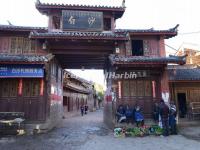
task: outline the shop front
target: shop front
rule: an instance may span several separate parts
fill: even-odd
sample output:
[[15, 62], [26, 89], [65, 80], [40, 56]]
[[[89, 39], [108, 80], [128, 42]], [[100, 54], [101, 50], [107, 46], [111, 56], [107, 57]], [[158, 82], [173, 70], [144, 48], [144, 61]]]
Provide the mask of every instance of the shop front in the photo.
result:
[[0, 83], [1, 87], [0, 92], [0, 112], [24, 112], [26, 121], [41, 121], [45, 120], [45, 102], [46, 104], [44, 97], [45, 97], [44, 88], [44, 65], [40, 64], [17, 64], [13, 65], [9, 64], [1, 64], [0, 67]]
[[[112, 89], [117, 93], [116, 96], [116, 107], [119, 107], [120, 105], [127, 106], [127, 105], [132, 108], [136, 108], [134, 107], [139, 106], [143, 109], [144, 115], [148, 118], [150, 118], [152, 113], [153, 103], [160, 100], [161, 96], [160, 91], [160, 83], [161, 73], [155, 70], [153, 72], [153, 67], [152, 70], [135, 70], [137, 69], [126, 71], [121, 72], [118, 74], [129, 74], [130, 76], [129, 77], [131, 78], [127, 78], [127, 76], [124, 76], [124, 78], [115, 80], [114, 83], [116, 88]], [[146, 69], [148, 68], [144, 68], [142, 69]]]
[[106, 103], [106, 105], [104, 113], [112, 112], [111, 118], [104, 118], [105, 122], [110, 126], [114, 126], [116, 123], [116, 115], [118, 108], [122, 105], [125, 109], [129, 107], [133, 110], [138, 106], [139, 106], [145, 119], [151, 119], [153, 116], [153, 107], [156, 102], [160, 102], [162, 98], [166, 103], [170, 103], [170, 93], [168, 81], [169, 81], [167, 71], [167, 63], [184, 64], [184, 57], [159, 57], [153, 56], [155, 57], [137, 56], [124, 56], [110, 55], [109, 60], [110, 58], [111, 67], [110, 71], [106, 72], [107, 82], [111, 88], [110, 92], [115, 94], [112, 94], [112, 100]]

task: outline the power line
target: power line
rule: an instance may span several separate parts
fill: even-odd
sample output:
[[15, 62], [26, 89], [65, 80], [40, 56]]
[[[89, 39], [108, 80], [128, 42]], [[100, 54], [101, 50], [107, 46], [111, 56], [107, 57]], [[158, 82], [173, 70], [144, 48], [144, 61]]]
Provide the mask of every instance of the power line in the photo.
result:
[[182, 33], [178, 33], [178, 35], [187, 35], [196, 34], [200, 34], [200, 31], [195, 31], [193, 32], [188, 32]]
[[178, 50], [171, 46], [167, 44], [165, 44], [166, 46], [176, 51], [178, 51]]

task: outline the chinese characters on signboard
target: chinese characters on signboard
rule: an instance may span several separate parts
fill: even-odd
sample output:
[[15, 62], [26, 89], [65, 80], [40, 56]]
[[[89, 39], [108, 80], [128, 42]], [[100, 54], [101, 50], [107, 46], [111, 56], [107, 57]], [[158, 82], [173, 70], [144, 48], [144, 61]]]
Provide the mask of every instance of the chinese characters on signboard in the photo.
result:
[[36, 66], [38, 65], [33, 66], [29, 65], [30, 66], [24, 65], [0, 65], [0, 78], [7, 77], [40, 77], [38, 78], [44, 77], [44, 70], [42, 66]]
[[103, 13], [101, 12], [97, 12], [81, 11], [63, 10], [62, 13], [62, 24], [63, 30], [74, 30], [72, 29], [80, 30], [84, 30], [101, 31], [103, 28]]

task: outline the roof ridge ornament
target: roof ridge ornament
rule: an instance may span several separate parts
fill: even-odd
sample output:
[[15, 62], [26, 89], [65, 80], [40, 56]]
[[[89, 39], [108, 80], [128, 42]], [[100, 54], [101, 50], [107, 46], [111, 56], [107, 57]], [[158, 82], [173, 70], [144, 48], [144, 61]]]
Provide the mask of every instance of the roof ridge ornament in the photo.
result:
[[14, 25], [8, 20], [7, 19], [8, 24], [12, 26]]
[[36, 5], [41, 4], [40, 0], [37, 0], [36, 3]]
[[178, 23], [175, 27], [170, 29], [172, 31], [173, 31], [177, 32], [178, 30], [179, 25]]
[[125, 0], [123, 0], [122, 3], [122, 7], [125, 8], [126, 8], [125, 4]]

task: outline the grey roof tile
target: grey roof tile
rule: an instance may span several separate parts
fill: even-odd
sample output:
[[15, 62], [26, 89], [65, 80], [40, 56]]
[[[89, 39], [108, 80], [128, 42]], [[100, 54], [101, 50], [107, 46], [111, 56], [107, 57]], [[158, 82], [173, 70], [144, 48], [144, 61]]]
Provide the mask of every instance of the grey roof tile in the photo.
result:
[[184, 66], [182, 70], [179, 66], [179, 69], [168, 69], [169, 79], [169, 80], [174, 81], [192, 80], [200, 80], [200, 68], [184, 68]]
[[38, 37], [43, 38], [47, 38], [47, 37], [51, 38], [55, 37], [57, 38], [61, 37], [59, 38], [75, 37], [90, 38], [95, 39], [95, 38], [99, 39], [103, 38], [101, 39], [108, 39], [119, 38], [119, 39], [121, 38], [125, 40], [129, 39], [128, 38], [128, 36], [125, 32], [124, 34], [120, 33], [121, 34], [110, 32], [88, 32], [72, 31], [61, 31], [59, 32], [48, 32], [44, 33], [36, 32], [31, 32], [30, 34], [30, 38], [36, 38]]
[[100, 8], [113, 9], [124, 9], [124, 7], [120, 6], [112, 6], [98, 5], [89, 5], [79, 4], [81, 5], [75, 4], [71, 4], [57, 3], [44, 3], [38, 2], [37, 4], [36, 2], [36, 7], [40, 8], [41, 7], [43, 8], [47, 7], [45, 8], [52, 7], [78, 7], [82, 8], [80, 7], [89, 8], [98, 8], [96, 9]]
[[28, 32], [33, 31], [42, 31], [46, 32], [47, 30], [47, 28], [43, 27], [37, 27], [23, 26], [8, 25], [0, 25], [0, 32], [1, 30], [6, 31], [30, 31]]
[[0, 62], [27, 62], [28, 64], [28, 62], [32, 63], [30, 62], [43, 63], [48, 62], [53, 56], [54, 55], [49, 56], [51, 55], [47, 55], [43, 56], [45, 55], [40, 56], [36, 55], [17, 55], [5, 54], [1, 54], [0, 57]]
[[114, 55], [110, 55], [110, 57], [109, 58], [113, 65], [114, 64], [124, 64], [131, 63], [129, 64], [136, 63], [166, 63], [164, 64], [170, 63], [181, 64], [185, 64], [185, 57], [170, 56], [168, 57], [162, 57], [156, 56], [158, 57], [142, 56], [122, 56]]

